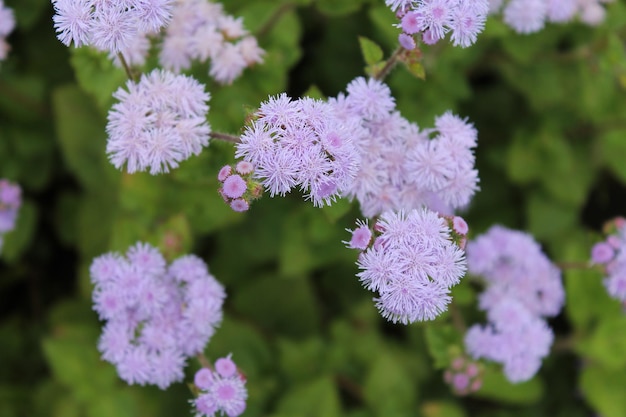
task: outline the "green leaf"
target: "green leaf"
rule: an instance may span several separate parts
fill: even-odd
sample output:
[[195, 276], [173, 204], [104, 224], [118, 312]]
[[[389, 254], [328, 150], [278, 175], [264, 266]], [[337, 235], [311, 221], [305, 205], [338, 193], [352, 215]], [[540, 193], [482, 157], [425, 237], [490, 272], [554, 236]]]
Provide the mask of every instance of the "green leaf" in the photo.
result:
[[128, 78], [125, 72], [120, 68], [116, 67], [106, 53], [98, 51], [89, 47], [82, 47], [80, 48], [71, 48], [71, 56], [70, 61], [75, 72], [76, 78], [81, 88], [95, 99], [101, 114], [105, 114], [115, 101], [112, 95]]
[[362, 54], [367, 65], [374, 65], [378, 63], [382, 60], [384, 55], [381, 47], [374, 42], [367, 38], [359, 35], [359, 42]]
[[324, 376], [306, 383], [298, 384], [281, 396], [280, 402], [277, 406], [277, 415], [281, 416], [298, 417], [338, 417], [342, 415], [341, 404], [337, 388], [331, 376]]
[[376, 415], [381, 416], [410, 416], [415, 415], [415, 409], [417, 402], [417, 385], [414, 377], [408, 373], [406, 368], [399, 358], [388, 353], [381, 353], [372, 365], [365, 379], [363, 390], [364, 399], [370, 408], [376, 411]]
[[326, 97], [322, 92], [317, 85], [313, 84], [309, 86], [309, 88], [301, 95], [304, 97], [308, 97], [320, 100], [324, 100], [327, 98]]
[[37, 207], [30, 201], [25, 200], [19, 210], [15, 229], [3, 236], [4, 241], [0, 255], [3, 259], [10, 263], [17, 261], [22, 254], [29, 248], [35, 233], [38, 217]]
[[536, 377], [526, 382], [513, 384], [507, 380], [500, 368], [494, 366], [490, 366], [485, 369], [482, 386], [473, 396], [494, 400], [499, 402], [515, 404], [532, 404], [538, 402], [542, 396], [544, 388], [541, 380]]
[[[577, 333], [587, 334], [598, 320], [604, 320], [620, 316], [622, 309], [619, 302], [609, 297], [602, 283], [602, 275], [597, 271], [582, 269], [565, 269], [564, 274], [564, 281], [566, 292], [566, 299], [565, 308], [568, 318], [575, 327]], [[572, 232], [567, 235], [563, 236], [558, 247], [558, 253], [554, 256], [565, 262], [578, 262], [589, 258], [592, 245], [588, 236], [582, 232]]]
[[115, 371], [111, 365], [102, 361], [98, 352], [95, 348], [96, 344], [95, 329], [83, 326], [71, 326], [65, 325], [57, 330], [57, 334], [53, 337], [48, 337], [43, 340], [42, 345], [44, 354], [55, 378], [71, 390], [79, 401], [88, 402], [96, 400], [102, 396], [104, 392], [111, 390], [117, 379]]
[[598, 325], [590, 336], [577, 344], [576, 350], [589, 357], [608, 370], [618, 370], [626, 368], [626, 357], [624, 353], [626, 350], [626, 318], [622, 314], [604, 318]]
[[528, 221], [528, 231], [537, 239], [558, 239], [559, 235], [564, 233], [576, 227], [578, 217], [578, 213], [569, 206], [554, 200], [551, 197], [539, 192], [535, 192], [529, 197], [526, 208]]
[[411, 62], [405, 63], [406, 67], [410, 73], [419, 79], [424, 80], [425, 80], [426, 76], [425, 70], [421, 62], [417, 61], [413, 61]]
[[47, 2], [38, 0], [21, 0], [8, 3], [14, 12], [19, 29], [24, 30], [29, 29], [35, 25], [37, 21], [47, 9]]
[[587, 400], [599, 414], [605, 417], [622, 417], [626, 415], [626, 397], [624, 394], [626, 391], [626, 373], [624, 369], [616, 370], [608, 370], [596, 365], [589, 364], [583, 370], [580, 379], [580, 387]]
[[439, 369], [446, 368], [450, 363], [455, 352], [460, 350], [458, 346], [461, 346], [462, 336], [459, 331], [450, 325], [431, 324], [425, 328], [426, 340], [429, 352], [434, 360], [433, 366]]
[[320, 323], [319, 311], [312, 287], [308, 280], [302, 277], [287, 279], [272, 274], [272, 276], [258, 277], [253, 281], [242, 287], [235, 293], [232, 301], [237, 311], [255, 318], [259, 325], [269, 330], [270, 329], [295, 338], [302, 338], [318, 330]]
[[626, 161], [626, 129], [611, 129], [599, 138], [601, 157], [608, 168], [620, 179], [623, 184], [626, 184], [626, 164], [623, 162]]
[[287, 339], [279, 339], [278, 344], [280, 364], [282, 372], [292, 381], [296, 382], [309, 380], [317, 376], [324, 371], [325, 357], [325, 345], [323, 340], [319, 337], [314, 337], [301, 341], [294, 341]]
[[106, 143], [105, 123], [90, 99], [76, 85], [68, 85], [57, 88], [53, 93], [53, 101], [57, 135], [59, 139], [63, 156], [68, 166], [86, 188], [94, 190], [99, 190], [118, 182], [119, 174], [107, 159], [105, 151]]
[[340, 16], [349, 14], [358, 11], [361, 7], [364, 0], [316, 0], [315, 4], [319, 10], [329, 15], [334, 16]]
[[206, 356], [212, 360], [225, 356], [231, 353], [233, 354], [233, 359], [249, 378], [254, 379], [258, 378], [269, 370], [274, 369], [275, 365], [273, 361], [272, 352], [267, 341], [255, 326], [249, 323], [238, 320], [226, 314], [220, 328], [212, 338], [206, 348]]

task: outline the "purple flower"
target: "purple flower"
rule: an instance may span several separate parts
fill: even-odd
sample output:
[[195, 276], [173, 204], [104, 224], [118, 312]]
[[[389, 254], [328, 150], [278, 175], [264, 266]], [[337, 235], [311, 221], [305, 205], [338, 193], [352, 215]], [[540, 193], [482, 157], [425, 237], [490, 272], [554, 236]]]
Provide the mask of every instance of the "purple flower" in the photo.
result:
[[604, 242], [600, 242], [594, 245], [591, 252], [591, 258], [592, 262], [604, 265], [606, 275], [604, 279], [604, 284], [610, 296], [623, 302], [626, 301], [626, 222], [621, 218], [617, 218], [607, 224], [605, 228], [609, 233]]
[[236, 200], [231, 201], [230, 205], [232, 209], [236, 212], [243, 212], [248, 210], [249, 208], [249, 204], [246, 200], [242, 199], [234, 199]]
[[240, 175], [231, 175], [223, 182], [223, 194], [230, 198], [235, 199], [241, 197], [245, 193], [247, 189], [247, 185]]
[[605, 264], [612, 260], [615, 254], [613, 247], [609, 244], [605, 242], [599, 242], [593, 246], [592, 250], [591, 255], [592, 262], [600, 264]]
[[164, 389], [173, 382], [181, 380], [186, 359], [202, 351], [222, 317], [221, 309], [225, 295], [223, 288], [208, 271], [205, 262], [192, 255], [180, 258], [168, 267], [164, 259], [157, 249], [147, 244], [138, 243], [127, 251], [126, 258], [114, 253], [102, 255], [93, 261], [90, 270], [92, 282], [95, 286], [93, 294], [94, 307], [101, 319], [107, 321], [98, 344], [103, 358], [115, 365], [121, 378], [130, 384], [154, 384]]
[[292, 100], [284, 94], [262, 103], [257, 113], [257, 119], [246, 128], [237, 147], [236, 156], [256, 167], [252, 177], [258, 179], [271, 196], [279, 195], [283, 196], [297, 186], [305, 193], [305, 197], [311, 200], [316, 207], [332, 203], [348, 185], [352, 183], [358, 169], [359, 155], [353, 144], [354, 133], [351, 125], [342, 120], [334, 110], [334, 103], [310, 99]]
[[433, 212], [425, 209], [407, 212], [384, 212], [374, 227], [377, 236], [372, 247], [367, 248], [360, 256], [357, 263], [361, 271], [357, 275], [366, 288], [379, 293], [376, 305], [382, 316], [391, 321], [405, 324], [419, 321], [432, 320], [445, 310], [450, 301], [449, 288], [456, 285], [465, 273], [465, 259], [462, 250], [450, 240], [450, 230], [443, 219]]
[[403, 36], [421, 33], [423, 42], [430, 45], [434, 44], [445, 37], [448, 32], [452, 31], [451, 40], [455, 46], [467, 47], [475, 42], [478, 34], [482, 32], [489, 8], [489, 0], [418, 0], [408, 2], [386, 1], [393, 11], [398, 10], [397, 16], [402, 20], [398, 25], [404, 32], [399, 38], [400, 44], [407, 49], [405, 45], [407, 38]]
[[352, 237], [350, 242], [343, 242], [348, 248], [364, 250], [369, 246], [372, 237], [372, 233], [366, 221], [357, 220], [357, 227], [354, 231], [347, 229], [346, 230], [352, 233]]
[[[146, 43], [140, 40], [148, 34], [158, 33], [161, 28], [166, 25], [171, 17], [172, 0], [138, 0], [119, 2], [97, 2], [82, 0], [53, 0], [55, 13], [53, 17], [54, 25], [59, 40], [68, 46], [72, 43], [77, 47], [84, 45], [89, 45], [110, 53], [111, 57], [121, 53], [135, 55], [130, 51], [135, 51], [139, 43]], [[147, 49], [143, 48], [140, 57], [133, 56], [132, 63], [143, 62]]]
[[475, 325], [470, 328], [465, 337], [465, 344], [468, 351], [475, 359], [484, 358], [504, 364], [504, 373], [510, 381], [515, 383], [529, 380], [540, 368], [542, 358], [547, 356], [554, 338], [553, 333], [544, 320], [534, 315], [523, 305], [512, 298], [508, 298], [493, 306], [488, 312], [489, 324], [484, 327]]
[[210, 129], [205, 118], [209, 108], [206, 103], [210, 97], [204, 90], [204, 86], [192, 78], [163, 71], [155, 70], [149, 74], [142, 76], [139, 83], [127, 82], [127, 89], [120, 88], [113, 94], [119, 101], [109, 110], [107, 129], [108, 135], [107, 152], [112, 163], [120, 170], [125, 163], [128, 173], [149, 170], [153, 174], [168, 172], [170, 168], [177, 167], [179, 162], [199, 153], [208, 143]]
[[172, 11], [173, 15], [165, 33], [159, 58], [162, 67], [177, 73], [190, 68], [193, 60], [204, 62], [210, 59], [210, 67], [209, 74], [218, 82], [222, 84], [229, 84], [239, 77], [245, 68], [263, 62], [264, 50], [259, 47], [255, 38], [249, 35], [243, 26], [241, 17], [236, 19], [226, 14], [221, 4], [199, 0], [191, 0], [182, 2], [176, 2]]
[[558, 314], [564, 302], [564, 292], [559, 271], [542, 252], [540, 246], [533, 240], [531, 236], [522, 232], [507, 229], [501, 226], [493, 226], [488, 232], [476, 238], [467, 244], [467, 260], [470, 273], [480, 276], [485, 280], [488, 285], [485, 291], [480, 297], [480, 307], [489, 310], [503, 299], [514, 299], [521, 303], [532, 313], [539, 316], [554, 316]]
[[399, 43], [404, 49], [408, 50], [412, 50], [416, 48], [416, 45], [414, 37], [409, 35], [405, 33], [401, 33], [398, 38]]
[[547, 6], [545, 0], [510, 0], [503, 10], [504, 22], [520, 33], [529, 34], [541, 30], [544, 26], [547, 10]]
[[[21, 194], [21, 188], [17, 185], [5, 179], [0, 179], [0, 238], [3, 238], [3, 235], [11, 231], [15, 228], [19, 209], [22, 203]], [[2, 245], [1, 244], [0, 249], [1, 251]]]

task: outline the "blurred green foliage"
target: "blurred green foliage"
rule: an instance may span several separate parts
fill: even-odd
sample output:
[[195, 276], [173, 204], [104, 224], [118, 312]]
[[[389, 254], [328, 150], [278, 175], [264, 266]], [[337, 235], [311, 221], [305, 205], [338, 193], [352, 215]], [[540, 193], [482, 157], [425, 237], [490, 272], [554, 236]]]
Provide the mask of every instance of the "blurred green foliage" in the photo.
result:
[[[187, 415], [190, 390], [180, 383], [163, 392], [153, 387], [128, 387], [117, 378], [114, 367], [100, 360], [95, 344], [101, 327], [91, 307], [88, 267], [93, 257], [111, 250], [122, 251], [140, 239], [159, 246], [170, 260], [190, 251], [204, 258], [228, 292], [224, 321], [205, 351], [211, 359], [231, 352], [248, 377], [249, 401], [245, 416], [300, 417], [391, 417], [626, 416], [626, 319], [621, 305], [606, 295], [598, 271], [567, 270], [564, 275], [568, 303], [563, 313], [551, 322], [557, 336], [554, 351], [534, 380], [514, 386], [506, 381], [496, 366], [487, 366], [483, 388], [471, 397], [455, 397], [443, 381], [442, 370], [462, 345], [462, 336], [449, 313], [430, 324], [391, 325], [379, 317], [368, 294], [354, 277], [356, 254], [342, 245], [360, 211], [346, 200], [330, 208], [316, 209], [296, 195], [281, 199], [262, 199], [246, 214], [233, 213], [218, 197], [216, 174], [220, 166], [234, 160], [232, 145], [216, 142], [169, 175], [125, 174], [115, 170], [104, 155], [106, 114], [113, 100], [110, 94], [125, 82], [125, 75], [104, 56], [88, 49], [67, 49], [54, 38], [49, 0], [5, 0], [15, 11], [18, 27], [10, 37], [11, 55], [0, 67], [0, 176], [22, 184], [25, 202], [15, 231], [7, 236], [0, 260], [0, 416], [71, 416], [104, 417]], [[422, 58], [409, 68], [398, 66], [387, 79], [402, 115], [426, 128], [432, 125], [433, 117], [448, 109], [470, 119], [480, 131], [477, 159], [482, 188], [465, 214], [474, 237], [495, 223], [532, 232], [555, 262], [585, 262], [603, 221], [626, 212], [626, 4], [618, 1], [607, 6], [607, 22], [594, 29], [579, 24], [549, 25], [536, 35], [520, 36], [492, 18], [474, 46], [461, 50], [445, 42], [422, 49]], [[209, 121], [215, 131], [239, 133], [248, 111], [273, 94], [332, 96], [345, 89], [348, 82], [392, 53], [398, 33], [393, 16], [382, 0], [231, 0], [224, 7], [243, 20], [267, 51], [264, 64], [248, 70], [230, 86], [218, 86], [207, 77], [207, 67], [195, 67], [192, 72], [212, 93]], [[483, 318], [474, 306], [478, 288], [467, 280], [454, 290], [457, 309], [468, 325]], [[189, 364], [188, 381], [198, 364]]]

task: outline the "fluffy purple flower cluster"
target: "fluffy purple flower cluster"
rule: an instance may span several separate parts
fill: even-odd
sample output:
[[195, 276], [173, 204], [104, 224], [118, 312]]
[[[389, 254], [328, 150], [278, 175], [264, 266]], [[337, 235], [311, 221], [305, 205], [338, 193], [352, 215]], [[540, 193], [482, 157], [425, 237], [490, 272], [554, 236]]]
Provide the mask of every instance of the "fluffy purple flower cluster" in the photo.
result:
[[448, 112], [435, 119], [436, 128], [420, 131], [418, 127], [404, 119], [395, 109], [395, 102], [388, 87], [380, 81], [358, 77], [347, 86], [347, 95], [342, 94], [325, 102], [308, 98], [293, 100], [283, 94], [262, 103], [252, 124], [245, 129], [235, 155], [256, 166], [254, 175], [272, 195], [284, 195], [298, 185], [317, 206], [332, 203], [338, 196], [358, 199], [364, 216], [371, 217], [390, 210], [410, 210], [425, 206], [444, 214], [451, 214], [453, 209], [466, 206], [477, 189], [478, 173], [474, 168], [475, 158], [473, 152], [477, 138], [476, 129], [466, 121]]
[[242, 19], [233, 17], [225, 13], [221, 4], [209, 2], [205, 0], [179, 0], [173, 12], [173, 18], [165, 34], [159, 59], [162, 66], [177, 73], [190, 67], [193, 60], [204, 62], [210, 59], [211, 63], [209, 73], [218, 83], [229, 84], [242, 73], [245, 68], [263, 61], [264, 50], [259, 47], [255, 37], [251, 36], [243, 26]]
[[236, 157], [241, 158], [255, 166], [254, 177], [260, 180], [271, 196], [279, 195], [283, 196], [297, 186], [306, 193], [306, 198], [311, 200], [316, 207], [335, 201], [338, 196], [352, 184], [357, 173], [360, 158], [359, 153], [354, 144], [354, 134], [360, 127], [357, 120], [347, 121], [337, 116], [336, 103], [306, 98], [293, 100], [283, 93], [262, 103], [252, 124], [246, 127], [237, 146]]
[[53, 19], [58, 39], [64, 44], [68, 46], [73, 43], [76, 48], [85, 44], [113, 54], [121, 53], [125, 55], [127, 50], [136, 50], [138, 43], [143, 44], [146, 52], [149, 46], [144, 38], [148, 34], [158, 33], [171, 19], [171, 11], [174, 0], [136, 0], [114, 1], [82, 0], [52, 0], [55, 12]]
[[482, 386], [482, 365], [463, 356], [457, 356], [452, 362], [449, 368], [444, 373], [444, 381], [450, 385], [455, 394], [463, 396], [477, 391]]
[[340, 95], [335, 101], [336, 115], [347, 120], [357, 120], [361, 124], [352, 130], [354, 143], [360, 154], [360, 165], [354, 181], [345, 189], [344, 194], [359, 201], [362, 213], [368, 218], [389, 210], [411, 210], [425, 205], [441, 214], [452, 214], [452, 209], [467, 206], [478, 187], [478, 172], [474, 169], [475, 159], [473, 152], [477, 139], [477, 130], [466, 121], [448, 112], [436, 118], [434, 129], [419, 130], [418, 126], [407, 121], [395, 109], [395, 102], [388, 87], [379, 81], [359, 77], [347, 86], [347, 96]]
[[450, 222], [425, 208], [403, 212], [386, 212], [381, 215], [374, 227], [375, 238], [372, 243], [372, 234], [366, 223], [358, 222], [350, 242], [344, 242], [348, 247], [363, 250], [356, 263], [361, 270], [357, 275], [365, 288], [380, 294], [375, 300], [377, 307], [383, 317], [395, 323], [400, 322], [404, 324], [420, 321], [433, 320], [446, 309], [450, 301], [450, 288], [458, 283], [465, 273], [466, 267], [465, 254], [457, 243], [465, 237], [450, 228]]
[[2, 251], [3, 243], [3, 236], [14, 229], [15, 227], [18, 211], [22, 203], [21, 196], [21, 188], [16, 184], [14, 184], [5, 179], [0, 179], [0, 252]]
[[168, 266], [157, 249], [147, 244], [137, 243], [128, 250], [125, 258], [116, 253], [109, 253], [94, 259], [89, 270], [95, 287], [93, 294], [94, 307], [101, 320], [107, 320], [98, 344], [104, 360], [116, 365], [119, 376], [129, 384], [156, 384], [163, 390], [173, 382], [182, 380], [186, 358], [197, 354], [202, 351], [222, 318], [222, 306], [225, 296], [224, 289], [208, 271], [206, 264], [198, 257], [190, 255], [179, 258]]
[[504, 22], [518, 33], [532, 33], [541, 30], [544, 26], [546, 22], [563, 23], [570, 21], [578, 16], [581, 21], [589, 25], [595, 25], [599, 24], [604, 20], [605, 14], [605, 10], [601, 3], [607, 3], [613, 0], [508, 0], [504, 6], [504, 0], [490, 0], [490, 13], [497, 13], [502, 10]]
[[193, 401], [198, 416], [214, 417], [217, 412], [225, 414], [229, 417], [236, 417], [242, 414], [246, 409], [247, 390], [245, 386], [246, 382], [245, 378], [238, 370], [230, 355], [226, 357], [218, 359], [215, 363], [214, 370], [202, 368], [196, 372], [194, 379], [194, 383], [201, 391], [199, 397]]
[[594, 245], [591, 254], [591, 259], [593, 263], [603, 265], [607, 275], [604, 280], [604, 284], [610, 296], [626, 304], [626, 219], [622, 218], [617, 218], [606, 225], [605, 229], [608, 235], [605, 240]]
[[487, 312], [489, 322], [487, 326], [473, 325], [466, 335], [465, 343], [469, 353], [475, 358], [486, 358], [503, 364], [506, 377], [513, 382], [520, 382], [531, 378], [541, 366], [541, 359], [548, 354], [553, 338], [553, 334], [543, 317], [557, 315], [561, 309], [564, 302], [564, 292], [561, 281], [559, 269], [550, 262], [530, 235], [495, 225], [485, 234], [478, 237], [467, 245], [467, 260], [470, 273], [482, 277], [488, 286], [480, 297], [479, 307]]
[[167, 172], [192, 155], [198, 155], [204, 146], [208, 145], [210, 128], [206, 120], [206, 115], [209, 109], [208, 102], [210, 95], [204, 91], [204, 86], [191, 77], [173, 74], [162, 70], [156, 70], [143, 75], [138, 83], [128, 80], [125, 90], [122, 86], [114, 93], [114, 97], [119, 100], [108, 113], [107, 132], [109, 136], [106, 150], [113, 165], [120, 170], [125, 163], [128, 173], [149, 170], [151, 174]]
[[15, 26], [15, 20], [12, 9], [6, 6], [3, 0], [0, 0], [0, 61], [4, 60], [7, 56], [10, 49], [10, 45], [6, 42], [6, 38], [13, 30]]
[[451, 32], [450, 38], [454, 46], [468, 47], [475, 42], [478, 34], [483, 30], [489, 9], [489, 0], [386, 0], [386, 4], [394, 11], [401, 22], [397, 25], [404, 31], [399, 38], [400, 44], [406, 49], [412, 49], [416, 46], [413, 36], [420, 34], [423, 42], [427, 44], [434, 44], [445, 37], [447, 33]]

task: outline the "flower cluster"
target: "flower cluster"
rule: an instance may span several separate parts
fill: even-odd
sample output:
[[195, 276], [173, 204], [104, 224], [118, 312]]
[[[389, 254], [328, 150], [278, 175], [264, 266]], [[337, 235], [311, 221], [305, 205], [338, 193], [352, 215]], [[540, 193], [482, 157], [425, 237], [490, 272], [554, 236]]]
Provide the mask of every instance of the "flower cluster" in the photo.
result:
[[447, 33], [451, 32], [450, 38], [454, 46], [468, 47], [475, 42], [478, 34], [483, 30], [489, 9], [489, 0], [386, 0], [386, 4], [395, 12], [400, 21], [398, 25], [403, 31], [399, 38], [400, 44], [406, 49], [413, 49], [415, 45], [414, 35], [421, 35], [421, 40], [427, 44], [434, 44], [445, 37]]
[[233, 17], [225, 13], [221, 4], [209, 2], [205, 0], [179, 0], [173, 12], [173, 18], [165, 34], [159, 59], [162, 66], [176, 73], [189, 68], [193, 60], [204, 62], [210, 59], [211, 63], [209, 74], [218, 82], [224, 84], [229, 84], [242, 73], [245, 68], [263, 61], [264, 51], [258, 45], [255, 37], [251, 36], [243, 26], [242, 19]]
[[247, 391], [245, 385], [246, 381], [244, 376], [238, 370], [230, 355], [226, 357], [218, 359], [215, 363], [214, 370], [202, 368], [196, 372], [194, 379], [194, 383], [201, 392], [197, 399], [193, 401], [199, 416], [213, 417], [217, 412], [224, 413], [229, 417], [236, 417], [240, 415], [244, 412], [246, 407]]
[[101, 319], [107, 321], [98, 344], [103, 359], [115, 365], [120, 377], [130, 384], [155, 384], [164, 389], [173, 382], [181, 380], [186, 359], [202, 351], [222, 318], [222, 306], [225, 296], [224, 289], [208, 271], [207, 266], [200, 258], [190, 255], [179, 258], [168, 266], [158, 250], [147, 244], [137, 243], [128, 250], [125, 258], [116, 253], [109, 253], [96, 258], [91, 265], [90, 272], [95, 288], [93, 294], [94, 308]]
[[15, 228], [18, 211], [21, 205], [21, 188], [17, 185], [12, 183], [5, 179], [0, 179], [0, 253], [3, 245], [3, 236]]
[[236, 164], [233, 173], [233, 168], [229, 165], [222, 167], [218, 174], [218, 179], [222, 185], [219, 191], [225, 202], [227, 202], [234, 211], [239, 212], [248, 211], [251, 200], [258, 199], [262, 193], [262, 186], [251, 178], [254, 171], [254, 166], [249, 162], [245, 161], [241, 161]]
[[4, 3], [4, 0], [0, 0], [0, 61], [4, 60], [7, 56], [10, 49], [10, 47], [5, 38], [12, 32], [15, 26], [15, 20], [12, 9], [7, 7]]
[[359, 153], [354, 144], [355, 134], [359, 129], [358, 121], [347, 122], [338, 116], [335, 103], [307, 98], [292, 100], [284, 93], [262, 103], [252, 124], [246, 128], [237, 147], [236, 156], [252, 164], [255, 168], [254, 177], [260, 180], [271, 196], [279, 195], [283, 196], [297, 186], [306, 193], [306, 198], [311, 200], [315, 206], [330, 204], [354, 182], [359, 164]]
[[531, 378], [541, 366], [541, 359], [548, 354], [553, 338], [553, 334], [543, 317], [557, 315], [564, 302], [564, 293], [558, 268], [552, 264], [542, 252], [540, 247], [528, 234], [498, 226], [494, 226], [485, 234], [478, 237], [467, 245], [467, 260], [470, 273], [483, 277], [487, 287], [480, 297], [479, 307], [486, 310], [489, 322], [487, 326], [474, 325], [468, 332], [465, 339], [467, 350], [476, 358], [486, 358], [503, 364], [506, 377], [513, 382], [520, 382]]
[[126, 54], [126, 50], [136, 50], [139, 45], [143, 45], [147, 52], [149, 45], [144, 38], [148, 34], [158, 33], [163, 26], [167, 25], [171, 17], [173, 0], [136, 0], [114, 1], [74, 0], [52, 0], [55, 12], [53, 19], [58, 39], [67, 46], [73, 43], [76, 48], [86, 44], [115, 55], [119, 53]]
[[204, 91], [204, 86], [191, 77], [173, 74], [162, 70], [155, 70], [150, 73], [142, 76], [138, 83], [128, 80], [125, 90], [122, 86], [113, 95], [119, 102], [114, 104], [108, 115], [107, 132], [109, 136], [106, 150], [113, 165], [120, 170], [125, 163], [128, 173], [149, 170], [151, 174], [167, 172], [192, 155], [198, 155], [204, 147], [208, 145], [210, 128], [206, 120], [206, 114], [209, 109], [208, 102], [210, 95]]
[[450, 299], [450, 288], [458, 283], [465, 273], [466, 265], [464, 252], [454, 241], [454, 235], [459, 233], [450, 229], [448, 220], [425, 208], [417, 210], [383, 213], [374, 226], [375, 237], [372, 243], [372, 234], [366, 223], [358, 222], [350, 242], [344, 242], [348, 247], [363, 250], [356, 263], [361, 270], [357, 275], [365, 288], [378, 293], [379, 297], [375, 299], [376, 305], [382, 316], [393, 322], [410, 323], [417, 321], [433, 320], [446, 309]]
[[451, 363], [449, 368], [444, 373], [444, 381], [449, 384], [453, 390], [455, 394], [464, 396], [477, 391], [482, 386], [482, 366], [478, 363], [464, 356], [457, 356]]
[[358, 199], [364, 216], [371, 217], [388, 210], [411, 210], [425, 205], [441, 214], [452, 214], [452, 209], [467, 206], [478, 187], [478, 172], [474, 169], [475, 159], [472, 149], [476, 146], [477, 132], [472, 125], [449, 112], [435, 118], [435, 128], [422, 131], [415, 125], [403, 118], [395, 109], [395, 102], [388, 87], [379, 81], [358, 77], [347, 86], [347, 96], [340, 95], [335, 101], [336, 114], [346, 120], [360, 120], [360, 128], [353, 129], [353, 141], [360, 153], [360, 166], [354, 181], [344, 192], [345, 196]]
[[605, 229], [607, 236], [606, 240], [595, 244], [591, 253], [591, 259], [593, 263], [603, 265], [607, 275], [604, 280], [604, 284], [610, 296], [622, 302], [626, 302], [626, 219], [622, 218], [618, 218], [606, 224]]
[[545, 22], [564, 23], [573, 20], [577, 15], [581, 21], [589, 25], [596, 25], [602, 22], [605, 16], [605, 10], [602, 4], [613, 0], [508, 0], [503, 6], [504, 0], [491, 0], [491, 13], [497, 13], [502, 9], [503, 19], [505, 23], [519, 33], [532, 33], [540, 30], [544, 27]]

